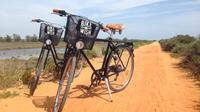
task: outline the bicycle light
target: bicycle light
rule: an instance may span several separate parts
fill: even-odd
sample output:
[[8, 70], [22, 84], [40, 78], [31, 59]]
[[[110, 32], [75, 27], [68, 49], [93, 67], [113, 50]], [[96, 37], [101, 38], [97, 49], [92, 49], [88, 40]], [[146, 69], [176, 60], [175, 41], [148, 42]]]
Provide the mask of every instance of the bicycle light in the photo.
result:
[[49, 39], [47, 39], [46, 42], [47, 45], [49, 45], [53, 42]]
[[83, 49], [84, 48], [84, 44], [83, 41], [78, 41], [76, 44], [76, 48], [79, 49]]

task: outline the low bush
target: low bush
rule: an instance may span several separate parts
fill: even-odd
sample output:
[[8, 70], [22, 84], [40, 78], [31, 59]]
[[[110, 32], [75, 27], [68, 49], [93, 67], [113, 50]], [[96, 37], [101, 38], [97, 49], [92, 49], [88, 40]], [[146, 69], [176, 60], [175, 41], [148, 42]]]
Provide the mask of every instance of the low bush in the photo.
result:
[[182, 46], [184, 49], [184, 46], [189, 44], [195, 41], [196, 39], [194, 37], [187, 35], [178, 35], [170, 39], [164, 39], [159, 41], [163, 50], [166, 51], [173, 51], [171, 52], [176, 53], [178, 49], [182, 49]]
[[18, 95], [20, 95], [15, 91], [12, 92], [8, 91], [4, 91], [0, 93], [0, 99], [4, 99], [10, 97], [14, 97]]
[[188, 35], [180, 35], [173, 37], [173, 38], [161, 40], [159, 42], [161, 46], [164, 51], [168, 51], [172, 53], [172, 55], [178, 57], [183, 57], [181, 58], [182, 60], [180, 64], [181, 66], [182, 67], [190, 70], [193, 75], [199, 79], [200, 75], [200, 39], [198, 39]]
[[0, 60], [0, 65], [1, 63], [0, 70], [0, 89], [8, 88], [13, 86], [17, 86], [21, 84], [21, 83], [28, 84], [29, 79], [31, 75], [31, 70], [34, 68], [36, 61], [35, 59], [26, 60], [12, 59], [8, 59], [4, 60]]
[[23, 74], [22, 73], [21, 79], [24, 85], [25, 84], [29, 84], [30, 78], [31, 80], [31, 75], [32, 69], [26, 69]]
[[96, 57], [97, 57], [97, 52], [96, 54], [95, 50], [87, 50], [86, 52], [85, 50], [86, 56], [90, 59]]
[[198, 80], [200, 77], [200, 39], [198, 39], [198, 40], [190, 44], [186, 53], [184, 53], [184, 55], [181, 65], [185, 68], [190, 69], [197, 78], [198, 76]]
[[23, 61], [22, 61], [15, 59], [9, 59], [11, 60], [7, 60], [1, 61], [0, 72], [0, 89], [6, 88], [10, 87], [15, 84], [16, 85], [18, 81], [19, 81], [22, 74], [23, 74], [23, 69], [21, 68], [24, 68]]

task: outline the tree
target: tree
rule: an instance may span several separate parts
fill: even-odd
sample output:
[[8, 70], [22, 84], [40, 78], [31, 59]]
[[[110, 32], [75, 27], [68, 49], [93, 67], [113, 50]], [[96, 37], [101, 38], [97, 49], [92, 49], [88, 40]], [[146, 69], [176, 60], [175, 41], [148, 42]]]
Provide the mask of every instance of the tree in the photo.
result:
[[6, 34], [5, 41], [7, 42], [11, 42], [12, 40], [11, 36], [7, 35]]
[[5, 41], [3, 37], [0, 37], [0, 42], [4, 42]]
[[129, 40], [125, 37], [124, 36], [123, 41], [127, 41]]
[[13, 39], [16, 43], [17, 42], [21, 41], [21, 39], [20, 35], [16, 34], [13, 34]]
[[37, 42], [38, 40], [37, 34], [36, 36], [35, 33], [32, 37], [32, 42]]
[[37, 35], [34, 34], [33, 36], [27, 35], [26, 37], [26, 41], [29, 42], [37, 42], [38, 40], [38, 39]]

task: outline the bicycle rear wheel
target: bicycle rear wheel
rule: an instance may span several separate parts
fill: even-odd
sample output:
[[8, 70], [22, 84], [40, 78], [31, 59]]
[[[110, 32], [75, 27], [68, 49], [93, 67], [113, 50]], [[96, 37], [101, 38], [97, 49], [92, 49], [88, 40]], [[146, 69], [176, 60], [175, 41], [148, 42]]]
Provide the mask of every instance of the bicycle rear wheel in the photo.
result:
[[74, 78], [76, 63], [76, 57], [69, 57], [69, 58], [66, 64], [63, 73], [62, 71], [62, 76], [59, 82], [59, 84], [56, 97], [54, 106], [53, 110], [54, 108], [53, 112], [60, 112], [62, 111], [64, 106], [67, 99], [68, 94], [71, 86], [71, 84]]
[[129, 46], [125, 45], [118, 45], [114, 51], [111, 51], [111, 54], [109, 55], [107, 71], [108, 82], [111, 90], [115, 92], [120, 91], [126, 88], [126, 87], [129, 83], [132, 77], [134, 68], [134, 64], [133, 53]]
[[34, 90], [38, 87], [37, 86], [40, 76], [41, 75], [45, 65], [45, 62], [48, 57], [47, 56], [49, 52], [48, 50], [42, 49], [40, 57], [39, 57], [37, 65], [34, 72], [35, 72], [35, 73], [34, 77], [31, 78], [30, 85], [29, 84], [30, 92], [31, 97], [34, 93], [36, 91]]

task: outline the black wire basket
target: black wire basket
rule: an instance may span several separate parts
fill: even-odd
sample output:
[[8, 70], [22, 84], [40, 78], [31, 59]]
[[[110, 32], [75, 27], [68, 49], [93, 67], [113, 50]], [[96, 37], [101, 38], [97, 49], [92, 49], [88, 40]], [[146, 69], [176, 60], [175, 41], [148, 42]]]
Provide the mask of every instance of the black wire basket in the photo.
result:
[[39, 40], [39, 41], [44, 43], [44, 41], [45, 43], [47, 39], [50, 39], [51, 40], [53, 45], [58, 45], [58, 44], [60, 41], [63, 31], [63, 29], [61, 28], [56, 27], [45, 23], [41, 23], [40, 27]]
[[84, 49], [90, 49], [88, 50], [92, 49], [96, 38], [97, 38], [98, 34], [100, 30], [100, 24], [94, 21], [87, 19], [87, 18], [75, 15], [69, 15], [67, 19], [67, 23], [65, 32], [64, 41], [71, 44], [71, 45], [75, 46], [76, 42], [79, 41], [83, 41], [84, 45]]

